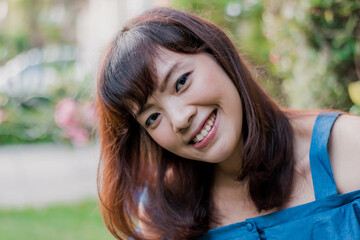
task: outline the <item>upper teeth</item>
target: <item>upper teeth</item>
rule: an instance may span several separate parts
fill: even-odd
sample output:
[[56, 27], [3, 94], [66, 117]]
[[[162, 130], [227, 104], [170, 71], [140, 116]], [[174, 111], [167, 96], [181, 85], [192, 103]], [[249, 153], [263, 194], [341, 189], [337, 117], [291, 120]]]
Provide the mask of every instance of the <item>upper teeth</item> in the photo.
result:
[[211, 115], [200, 132], [200, 133], [196, 135], [193, 139], [194, 142], [196, 143], [202, 141], [208, 134], [214, 124], [215, 118], [216, 116], [213, 112]]

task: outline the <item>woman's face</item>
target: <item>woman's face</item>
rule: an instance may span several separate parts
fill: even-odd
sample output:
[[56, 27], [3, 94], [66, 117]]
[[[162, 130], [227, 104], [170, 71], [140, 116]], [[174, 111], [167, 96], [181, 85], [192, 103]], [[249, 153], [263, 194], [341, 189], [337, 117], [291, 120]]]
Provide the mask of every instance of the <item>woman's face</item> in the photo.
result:
[[225, 72], [210, 55], [205, 53], [195, 54], [181, 54], [162, 49], [159, 56], [155, 61], [158, 86], [143, 108], [137, 112], [137, 120], [147, 131], [152, 138], [162, 147], [175, 154], [188, 159], [197, 160], [214, 163], [219, 163], [235, 155], [239, 149], [242, 125], [242, 110], [240, 96], [233, 83]]

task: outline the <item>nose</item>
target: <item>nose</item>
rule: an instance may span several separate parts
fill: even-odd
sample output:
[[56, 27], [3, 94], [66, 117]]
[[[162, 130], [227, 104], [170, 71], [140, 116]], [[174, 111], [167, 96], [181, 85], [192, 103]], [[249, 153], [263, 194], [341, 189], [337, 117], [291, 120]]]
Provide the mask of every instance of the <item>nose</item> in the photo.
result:
[[168, 113], [174, 132], [179, 133], [184, 131], [189, 127], [191, 122], [193, 118], [196, 114], [197, 110], [196, 106], [192, 105], [188, 105], [185, 103], [181, 101], [171, 101], [171, 104], [169, 104]]

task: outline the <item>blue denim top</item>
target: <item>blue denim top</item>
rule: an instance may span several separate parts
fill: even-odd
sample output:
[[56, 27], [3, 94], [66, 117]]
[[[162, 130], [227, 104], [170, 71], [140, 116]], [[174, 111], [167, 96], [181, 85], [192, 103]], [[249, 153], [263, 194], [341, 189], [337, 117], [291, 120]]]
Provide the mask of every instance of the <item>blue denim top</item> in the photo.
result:
[[335, 240], [352, 239], [360, 239], [360, 190], [344, 194], [338, 195], [336, 185], [331, 168], [327, 148], [328, 141], [333, 124], [340, 113], [336, 112], [321, 112], [317, 118], [313, 130], [310, 151], [310, 164], [315, 196], [316, 200], [312, 202], [283, 210], [266, 215], [248, 219], [242, 222], [236, 223], [210, 230], [198, 240], [217, 240], [234, 239], [239, 240], [266, 239], [270, 240], [281, 239], [290, 239], [294, 240], [301, 239], [331, 239]]

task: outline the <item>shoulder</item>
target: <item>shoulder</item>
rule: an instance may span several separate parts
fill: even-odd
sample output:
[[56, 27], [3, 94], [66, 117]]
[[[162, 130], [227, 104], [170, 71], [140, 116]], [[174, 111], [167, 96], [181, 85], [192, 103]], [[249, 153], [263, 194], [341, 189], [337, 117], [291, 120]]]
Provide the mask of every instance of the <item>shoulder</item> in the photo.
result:
[[332, 169], [339, 194], [354, 191], [360, 189], [360, 117], [348, 114], [344, 114], [339, 116], [335, 122], [331, 132], [328, 147], [329, 156], [332, 167]]

